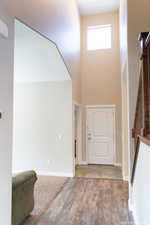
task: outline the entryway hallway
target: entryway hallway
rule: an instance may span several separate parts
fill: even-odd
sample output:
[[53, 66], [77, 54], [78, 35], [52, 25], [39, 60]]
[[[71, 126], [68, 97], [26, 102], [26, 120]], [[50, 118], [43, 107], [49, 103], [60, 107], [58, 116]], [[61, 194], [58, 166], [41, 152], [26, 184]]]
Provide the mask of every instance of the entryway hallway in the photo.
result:
[[117, 166], [107, 165], [77, 165], [76, 168], [76, 177], [89, 178], [93, 178], [110, 179], [122, 179], [122, 171], [121, 167]]
[[97, 179], [71, 178], [69, 178], [60, 189], [51, 202], [45, 212], [41, 215], [35, 225], [129, 225], [133, 225], [132, 218], [129, 212], [128, 207], [128, 183], [124, 181], [119, 180]]

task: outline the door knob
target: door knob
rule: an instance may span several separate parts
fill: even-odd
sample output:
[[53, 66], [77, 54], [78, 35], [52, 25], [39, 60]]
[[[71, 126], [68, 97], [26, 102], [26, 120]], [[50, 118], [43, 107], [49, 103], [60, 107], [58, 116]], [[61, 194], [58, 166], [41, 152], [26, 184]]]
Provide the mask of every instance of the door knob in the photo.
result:
[[89, 140], [93, 139], [91, 137], [91, 133], [88, 133], [88, 140]]

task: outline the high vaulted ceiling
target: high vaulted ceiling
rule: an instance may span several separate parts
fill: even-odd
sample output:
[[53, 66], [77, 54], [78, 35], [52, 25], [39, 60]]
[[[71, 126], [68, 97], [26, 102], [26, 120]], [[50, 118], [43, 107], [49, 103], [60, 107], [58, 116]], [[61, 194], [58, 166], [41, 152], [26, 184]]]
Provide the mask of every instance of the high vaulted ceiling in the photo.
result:
[[105, 13], [112, 12], [118, 9], [119, 8], [119, 4], [120, 0], [77, 0], [79, 8], [80, 14], [83, 15], [92, 15], [101, 13]]

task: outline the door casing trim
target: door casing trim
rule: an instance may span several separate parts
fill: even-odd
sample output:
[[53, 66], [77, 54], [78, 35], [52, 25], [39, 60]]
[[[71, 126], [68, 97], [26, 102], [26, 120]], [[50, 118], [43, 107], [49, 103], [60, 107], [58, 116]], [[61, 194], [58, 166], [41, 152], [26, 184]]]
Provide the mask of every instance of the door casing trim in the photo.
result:
[[[73, 113], [75, 109], [77, 106], [78, 110], [77, 126], [77, 140], [78, 138], [77, 147], [77, 164], [81, 165], [80, 164], [81, 161], [82, 163], [82, 105], [78, 103], [74, 102], [73, 107], [74, 107], [73, 111]], [[73, 117], [73, 123], [74, 129], [72, 130], [75, 130], [75, 121]], [[75, 159], [74, 160], [74, 169], [76, 165]], [[75, 134], [72, 136], [74, 137], [73, 140], [75, 139]], [[73, 115], [74, 117], [74, 114]]]

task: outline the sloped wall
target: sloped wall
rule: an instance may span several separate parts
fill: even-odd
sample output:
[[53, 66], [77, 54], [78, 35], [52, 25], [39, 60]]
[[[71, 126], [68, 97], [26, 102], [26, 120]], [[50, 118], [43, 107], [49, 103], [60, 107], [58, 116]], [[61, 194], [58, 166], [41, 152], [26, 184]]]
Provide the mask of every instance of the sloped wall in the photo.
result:
[[14, 108], [13, 151], [13, 172], [30, 170], [34, 170], [38, 173], [49, 174], [73, 176], [73, 142], [72, 95], [72, 81], [55, 44], [48, 40], [20, 22], [16, 21], [15, 24], [15, 40], [14, 63]]
[[76, 0], [43, 0], [38, 0], [38, 3], [34, 0], [22, 0], [24, 1], [17, 0], [13, 0], [8, 2], [8, 8], [12, 14], [14, 16], [18, 18], [28, 25], [35, 29], [48, 38], [56, 43], [69, 69], [73, 82], [73, 99], [78, 102], [80, 102], [80, 20]]

